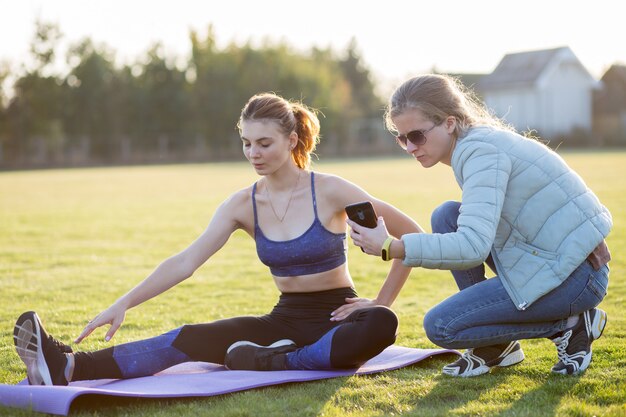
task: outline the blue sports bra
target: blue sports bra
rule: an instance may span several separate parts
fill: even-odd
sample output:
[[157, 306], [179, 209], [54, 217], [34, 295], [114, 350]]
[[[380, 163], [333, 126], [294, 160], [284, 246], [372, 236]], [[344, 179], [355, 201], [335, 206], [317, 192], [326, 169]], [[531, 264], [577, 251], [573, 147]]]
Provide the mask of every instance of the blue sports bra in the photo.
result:
[[285, 241], [274, 241], [267, 238], [259, 228], [255, 196], [257, 183], [253, 184], [252, 196], [254, 215], [254, 236], [256, 244], [257, 253], [261, 262], [269, 267], [271, 272], [275, 276], [293, 276], [313, 274], [331, 270], [345, 263], [347, 250], [345, 233], [333, 233], [326, 229], [320, 221], [317, 214], [313, 172], [311, 172], [311, 187], [314, 213], [315, 217], [311, 226], [301, 235], [297, 238]]

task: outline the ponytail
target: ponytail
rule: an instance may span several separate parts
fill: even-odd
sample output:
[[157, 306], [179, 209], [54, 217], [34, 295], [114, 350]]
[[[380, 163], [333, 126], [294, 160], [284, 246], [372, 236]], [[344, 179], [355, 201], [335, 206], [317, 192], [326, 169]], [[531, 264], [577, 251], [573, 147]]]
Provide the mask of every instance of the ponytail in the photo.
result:
[[292, 151], [292, 156], [297, 166], [302, 169], [308, 168], [311, 163], [311, 155], [314, 151], [319, 141], [320, 124], [318, 118], [314, 112], [301, 103], [297, 102], [291, 103], [292, 110], [296, 120], [296, 126], [295, 130], [298, 136], [298, 142]]

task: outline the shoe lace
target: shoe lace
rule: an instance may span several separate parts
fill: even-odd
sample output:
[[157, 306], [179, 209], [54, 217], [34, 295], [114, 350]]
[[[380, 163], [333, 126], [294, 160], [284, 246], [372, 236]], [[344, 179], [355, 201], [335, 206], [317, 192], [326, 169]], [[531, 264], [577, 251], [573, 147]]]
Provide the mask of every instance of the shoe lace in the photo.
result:
[[63, 353], [73, 353], [73, 349], [69, 346], [57, 340], [49, 334], [48, 339], [48, 344], [53, 346]]
[[563, 361], [568, 358], [568, 354], [566, 350], [569, 345], [569, 340], [572, 332], [568, 332], [563, 335], [563, 336], [559, 338], [553, 339], [554, 344], [555, 343], [557, 350], [557, 355], [559, 359], [559, 360]]

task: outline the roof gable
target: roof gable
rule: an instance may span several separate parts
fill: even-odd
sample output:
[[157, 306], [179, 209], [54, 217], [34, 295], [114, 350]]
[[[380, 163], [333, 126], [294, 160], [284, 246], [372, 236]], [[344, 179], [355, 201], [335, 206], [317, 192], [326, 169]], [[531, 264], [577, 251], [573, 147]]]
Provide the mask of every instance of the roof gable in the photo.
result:
[[626, 86], [626, 65], [613, 64], [605, 73], [600, 80], [606, 83], [618, 83]]
[[558, 47], [560, 48], [513, 53], [505, 55], [492, 73], [487, 75], [480, 80], [477, 86], [480, 90], [490, 90], [494, 89], [528, 87], [535, 85], [545, 73], [558, 58], [563, 59], [568, 58], [575, 61], [580, 66], [583, 71], [587, 72], [575, 56], [569, 47]]

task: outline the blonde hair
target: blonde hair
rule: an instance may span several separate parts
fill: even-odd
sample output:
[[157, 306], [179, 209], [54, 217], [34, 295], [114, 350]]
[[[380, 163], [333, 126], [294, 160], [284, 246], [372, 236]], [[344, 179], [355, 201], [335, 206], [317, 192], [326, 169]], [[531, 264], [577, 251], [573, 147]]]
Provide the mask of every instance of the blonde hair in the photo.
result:
[[292, 151], [292, 157], [297, 166], [302, 169], [309, 168], [311, 161], [311, 155], [319, 142], [320, 123], [315, 111], [298, 101], [289, 101], [273, 93], [263, 93], [252, 96], [242, 110], [237, 126], [241, 133], [242, 122], [253, 120], [268, 120], [276, 122], [284, 134], [288, 135], [295, 131], [298, 136], [298, 142]]
[[454, 133], [457, 138], [463, 137], [469, 128], [478, 125], [487, 125], [512, 131], [512, 128], [490, 113], [480, 102], [472, 91], [468, 89], [457, 79], [450, 76], [438, 74], [426, 74], [414, 77], [406, 81], [395, 90], [390, 99], [385, 114], [385, 124], [390, 131], [396, 131], [392, 119], [410, 109], [417, 109], [427, 118], [437, 124], [444, 122], [447, 117], [453, 116], [457, 121]]

